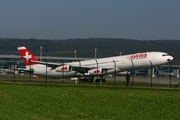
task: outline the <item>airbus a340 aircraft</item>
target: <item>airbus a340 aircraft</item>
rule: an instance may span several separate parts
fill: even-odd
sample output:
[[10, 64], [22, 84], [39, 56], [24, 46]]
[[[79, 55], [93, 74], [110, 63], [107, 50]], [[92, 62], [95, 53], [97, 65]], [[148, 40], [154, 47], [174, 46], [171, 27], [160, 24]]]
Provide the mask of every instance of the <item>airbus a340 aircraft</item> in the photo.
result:
[[173, 57], [164, 52], [148, 52], [132, 54], [119, 56], [102, 58], [75, 62], [63, 63], [56, 63], [42, 62], [37, 59], [26, 47], [22, 46], [23, 47], [18, 47], [18, 50], [26, 68], [26, 70], [32, 71], [34, 75], [41, 76], [45, 76], [53, 78], [62, 78], [62, 76], [68, 78], [66, 77], [86, 76], [92, 76], [90, 77], [96, 76], [100, 76], [101, 79], [104, 75], [115, 73], [113, 72], [129, 71], [133, 69], [142, 69], [151, 68], [151, 66], [155, 67], [160, 65], [165, 64], [173, 60]]

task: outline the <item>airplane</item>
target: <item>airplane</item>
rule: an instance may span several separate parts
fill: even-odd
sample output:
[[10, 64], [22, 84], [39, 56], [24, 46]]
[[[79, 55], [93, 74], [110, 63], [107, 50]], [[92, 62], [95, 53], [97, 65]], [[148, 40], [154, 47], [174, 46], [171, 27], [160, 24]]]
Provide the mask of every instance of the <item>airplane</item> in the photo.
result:
[[125, 55], [110, 57], [95, 59], [80, 61], [64, 63], [55, 63], [39, 61], [26, 47], [22, 46], [17, 48], [25, 66], [27, 71], [32, 72], [33, 75], [42, 76], [52, 78], [68, 78], [81, 76], [82, 77], [93, 77], [95, 76], [100, 77], [101, 80], [105, 75], [121, 72], [124, 71], [129, 71], [139, 69], [144, 69], [158, 66], [171, 62], [173, 59], [173, 57], [164, 52], [147, 52]]

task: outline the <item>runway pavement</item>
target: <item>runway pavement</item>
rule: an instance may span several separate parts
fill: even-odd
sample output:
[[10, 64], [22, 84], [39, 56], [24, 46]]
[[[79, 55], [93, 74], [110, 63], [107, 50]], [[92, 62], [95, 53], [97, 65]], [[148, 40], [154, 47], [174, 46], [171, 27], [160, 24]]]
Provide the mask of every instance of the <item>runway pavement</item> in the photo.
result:
[[[171, 84], [175, 84], [175, 85], [179, 83], [180, 82], [180, 78], [174, 77], [169, 78], [171, 77], [151, 77], [153, 78], [149, 77], [131, 77], [131, 80], [130, 81], [134, 80], [134, 82], [140, 82], [151, 83], [152, 80], [152, 83], [159, 84], [169, 84], [171, 81]], [[116, 77], [116, 80], [119, 81], [126, 81], [126, 78], [124, 77]], [[112, 80], [115, 78], [110, 78], [112, 79], [108, 79], [108, 80]]]

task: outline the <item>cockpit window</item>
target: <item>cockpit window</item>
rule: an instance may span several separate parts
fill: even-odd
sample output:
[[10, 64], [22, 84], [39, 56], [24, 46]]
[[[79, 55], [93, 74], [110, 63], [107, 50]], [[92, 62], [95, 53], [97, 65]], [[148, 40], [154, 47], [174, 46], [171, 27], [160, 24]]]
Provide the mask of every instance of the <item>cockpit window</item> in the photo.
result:
[[170, 56], [168, 54], [164, 54], [161, 56]]

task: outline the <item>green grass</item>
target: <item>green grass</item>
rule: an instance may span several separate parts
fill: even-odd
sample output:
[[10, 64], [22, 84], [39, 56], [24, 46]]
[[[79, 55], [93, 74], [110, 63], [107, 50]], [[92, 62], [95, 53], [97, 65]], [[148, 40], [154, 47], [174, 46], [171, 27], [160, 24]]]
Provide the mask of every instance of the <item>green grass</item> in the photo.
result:
[[151, 120], [178, 119], [180, 118], [179, 113], [180, 109], [179, 105], [180, 101], [180, 97], [179, 90], [165, 89], [167, 90], [149, 89], [126, 88], [112, 87], [100, 87], [75, 86], [41, 85], [32, 85], [10, 84], [0, 84], [0, 119], [4, 120], [5, 119], [10, 120], [15, 119], [22, 120], [26, 119], [33, 120], [49, 120], [53, 119], [57, 120], [64, 119], [98, 119], [116, 120], [119, 119], [125, 120], [134, 119], [143, 120], [147, 119]]

